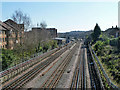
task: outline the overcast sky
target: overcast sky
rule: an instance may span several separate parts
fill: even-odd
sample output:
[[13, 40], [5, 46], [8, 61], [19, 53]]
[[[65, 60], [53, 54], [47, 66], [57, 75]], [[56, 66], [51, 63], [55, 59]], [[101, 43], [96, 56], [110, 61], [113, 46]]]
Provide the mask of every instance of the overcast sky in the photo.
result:
[[58, 32], [67, 32], [76, 30], [76, 31], [80, 30], [84, 31], [94, 29], [95, 24], [98, 23], [102, 30], [104, 30], [113, 26], [116, 27], [114, 26], [118, 25], [118, 2], [2, 2], [2, 21], [4, 21], [11, 17], [15, 10], [19, 10], [19, 9], [25, 13], [27, 13], [31, 18], [33, 26], [37, 26], [37, 23], [40, 23], [41, 21], [45, 21], [47, 24], [49, 28], [54, 28], [58, 29]]

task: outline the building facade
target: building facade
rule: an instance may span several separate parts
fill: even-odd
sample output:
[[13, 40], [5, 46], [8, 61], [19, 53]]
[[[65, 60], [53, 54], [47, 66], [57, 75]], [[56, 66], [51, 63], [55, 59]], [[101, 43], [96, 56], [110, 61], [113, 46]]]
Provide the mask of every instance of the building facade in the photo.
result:
[[114, 36], [112, 37], [116, 38], [120, 36], [120, 28], [116, 26], [116, 27], [111, 26], [113, 27], [111, 28], [110, 28], [105, 31], [109, 36]]
[[[57, 36], [57, 29], [55, 28], [46, 28], [45, 30], [50, 34], [51, 38], [56, 38]], [[33, 30], [31, 31], [36, 32], [41, 32], [43, 29], [39, 27], [35, 27], [31, 29]]]
[[46, 30], [50, 32], [51, 38], [56, 38], [57, 36], [57, 29], [53, 28], [47, 28]]
[[6, 38], [6, 33], [5, 35], [6, 29], [4, 27], [3, 29], [0, 25], [0, 48], [6, 48], [6, 43], [7, 45]]
[[12, 49], [16, 46], [15, 45], [19, 44], [23, 42], [22, 38], [24, 35], [24, 25], [22, 24], [18, 24], [13, 21], [10, 19], [6, 20], [8, 21], [2, 22], [0, 20], [0, 41], [1, 39], [0, 44], [0, 48], [8, 49]]

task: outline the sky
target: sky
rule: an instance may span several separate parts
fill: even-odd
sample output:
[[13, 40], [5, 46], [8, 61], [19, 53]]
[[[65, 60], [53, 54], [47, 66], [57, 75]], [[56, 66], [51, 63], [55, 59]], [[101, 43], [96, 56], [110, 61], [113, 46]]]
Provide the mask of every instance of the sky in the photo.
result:
[[44, 21], [47, 23], [47, 27], [50, 28], [56, 28], [58, 31], [59, 32], [79, 31], [84, 31], [93, 30], [97, 22], [101, 29], [102, 30], [106, 30], [107, 28], [111, 28], [112, 26], [116, 27], [114, 26], [118, 25], [118, 2], [2, 2], [2, 17], [0, 20], [3, 21], [7, 20], [7, 19], [11, 18], [11, 17], [15, 10], [20, 10], [29, 15], [31, 18], [32, 23], [33, 27], [37, 27], [37, 23]]

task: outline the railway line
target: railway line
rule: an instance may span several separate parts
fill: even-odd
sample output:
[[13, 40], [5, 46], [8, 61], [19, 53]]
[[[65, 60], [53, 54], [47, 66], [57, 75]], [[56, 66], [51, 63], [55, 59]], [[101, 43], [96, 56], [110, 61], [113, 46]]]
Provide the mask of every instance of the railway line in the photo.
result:
[[32, 79], [40, 72], [52, 62], [57, 58], [64, 52], [72, 46], [72, 44], [64, 47], [60, 50], [56, 52], [48, 57], [47, 56], [47, 60], [45, 57], [46, 60], [42, 62], [38, 65], [36, 66], [31, 70], [20, 77], [15, 80], [4, 86], [3, 85], [3, 89], [11, 89], [20, 88], [26, 83]]
[[68, 54], [64, 59], [63, 61], [54, 71], [43, 84], [40, 88], [55, 88], [60, 79], [64, 72], [72, 57], [72, 56], [76, 49], [78, 45], [79, 44], [76, 45], [72, 48]]
[[[99, 78], [96, 70], [92, 59], [90, 55], [89, 57], [89, 51], [88, 54], [88, 59], [86, 60], [85, 54], [86, 54], [84, 45], [82, 45], [81, 49], [79, 54], [78, 63], [74, 72], [74, 74], [71, 85], [70, 89], [72, 90], [72, 89], [76, 88], [76, 90], [80, 88], [83, 90], [87, 89], [85, 88], [90, 88], [94, 90], [99, 89], [97, 88], [102, 89], [104, 88], [101, 88], [101, 86]], [[89, 79], [88, 77], [89, 74]]]
[[[39, 87], [40, 88], [46, 89], [47, 88], [57, 88], [55, 87], [61, 83], [58, 82], [63, 80], [61, 78], [67, 69], [69, 64], [71, 61], [71, 58], [73, 58], [72, 60], [76, 60], [74, 66], [71, 67], [74, 68], [71, 73], [72, 73], [71, 79], [69, 83], [70, 85], [70, 90], [76, 89], [76, 90], [81, 88], [83, 90], [87, 89], [85, 88], [90, 88], [94, 90], [98, 89], [98, 88], [102, 90], [103, 89], [101, 85], [102, 82], [101, 82], [99, 73], [98, 73], [96, 64], [93, 59], [89, 49], [87, 49], [83, 43], [84, 42], [79, 42], [75, 43], [71, 43], [67, 45], [66, 45], [58, 50], [58, 49], [46, 56], [42, 57], [40, 58], [42, 58], [39, 62], [38, 64], [33, 64], [34, 68], [33, 68], [27, 72], [16, 79], [12, 80], [10, 83], [3, 85], [3, 88], [4, 90], [15, 89], [21, 88], [27, 83], [36, 77], [40, 72], [45, 71], [44, 75], [45, 74], [47, 73], [48, 76], [43, 81], [43, 78], [42, 78], [43, 82], [42, 81]], [[49, 70], [54, 66], [56, 67], [50, 71], [52, 72], [49, 72]], [[42, 76], [42, 73], [40, 74], [41, 76], [38, 78], [41, 78]], [[54, 64], [52, 65], [50, 64], [54, 62]], [[49, 68], [48, 70], [46, 69], [47, 67]], [[58, 64], [56, 66], [55, 65], [56, 63]], [[57, 62], [59, 61], [59, 63], [58, 63]], [[69, 72], [68, 74], [70, 74]], [[81, 43], [83, 44], [80, 44]], [[75, 53], [76, 52], [78, 53]], [[63, 55], [64, 54], [66, 55]], [[74, 58], [73, 57], [74, 55]]]
[[96, 90], [98, 87], [100, 90], [101, 85], [100, 87], [100, 82], [97, 75], [96, 71], [94, 67], [94, 65], [91, 59], [89, 62], [89, 68], [91, 80], [91, 88]]
[[86, 77], [85, 73], [86, 75], [85, 70], [86, 72], [85, 67], [85, 62], [84, 55], [85, 57], [84, 52], [85, 54], [84, 48], [84, 47], [83, 43], [79, 54], [78, 61], [76, 68], [74, 72], [74, 75], [72, 80], [71, 87], [70, 86], [71, 90], [74, 88], [78, 89], [79, 88], [86, 88]]

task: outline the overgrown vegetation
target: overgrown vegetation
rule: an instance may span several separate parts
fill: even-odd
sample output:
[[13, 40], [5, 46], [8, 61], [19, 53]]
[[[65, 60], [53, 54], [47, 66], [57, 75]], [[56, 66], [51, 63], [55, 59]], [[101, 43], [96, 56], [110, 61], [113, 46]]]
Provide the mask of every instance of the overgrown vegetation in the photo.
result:
[[113, 82], [114, 80], [114, 83], [118, 84], [119, 87], [120, 85], [120, 37], [116, 38], [110, 38], [103, 34], [101, 34], [98, 40], [94, 45], [93, 43], [93, 48], [99, 58], [101, 63], [103, 64], [104, 68], [106, 71], [108, 75], [112, 80]]
[[2, 50], [1, 56], [3, 57], [1, 59], [2, 63], [2, 70], [4, 70], [10, 67], [20, 63], [21, 62], [22, 62], [29, 59], [29, 58], [34, 57], [37, 53], [41, 54], [47, 52], [47, 51], [58, 47], [57, 44], [57, 42], [53, 40], [49, 40], [48, 42], [44, 42], [40, 44], [40, 43], [35, 47], [34, 47], [30, 49], [22, 49], [22, 51], [20, 46], [17, 48], [13, 50], [3, 49]]
[[[116, 84], [119, 88], [120, 86], [120, 37], [114, 38], [114, 37], [107, 34], [108, 33], [101, 32], [100, 34], [100, 26], [96, 32], [96, 33], [95, 35], [96, 26], [98, 25], [96, 25], [92, 34], [87, 37], [85, 43], [86, 45], [91, 44], [93, 49], [94, 49], [94, 50], [100, 61], [103, 66], [103, 67], [107, 74], [114, 84]], [[103, 81], [106, 81], [104, 77], [102, 75]]]

